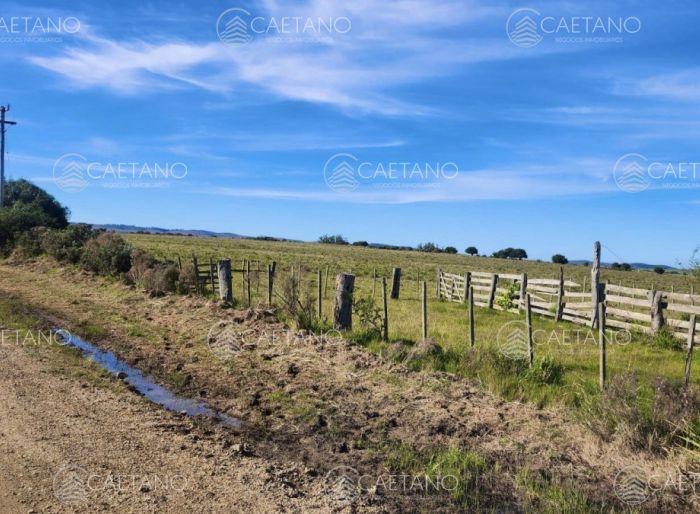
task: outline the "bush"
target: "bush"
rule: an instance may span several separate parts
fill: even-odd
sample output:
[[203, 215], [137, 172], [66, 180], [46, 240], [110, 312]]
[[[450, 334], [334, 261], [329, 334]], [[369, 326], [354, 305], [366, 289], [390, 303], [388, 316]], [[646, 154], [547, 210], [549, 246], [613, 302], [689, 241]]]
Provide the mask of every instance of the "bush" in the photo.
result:
[[447, 246], [444, 250], [445, 253], [452, 254], [457, 254], [458, 252], [457, 248], [456, 248], [452, 246]]
[[658, 274], [664, 274], [666, 269], [660, 266], [655, 266], [657, 267], [654, 267], [653, 271]]
[[42, 240], [47, 229], [43, 227], [33, 227], [19, 236], [16, 245], [17, 249], [22, 256], [26, 258], [36, 257], [43, 253]]
[[74, 224], [62, 230], [49, 230], [44, 233], [41, 243], [43, 251], [60, 262], [65, 262], [76, 264], [80, 262], [82, 258], [85, 243], [90, 239], [95, 237], [96, 233], [89, 224]]
[[520, 286], [517, 282], [513, 282], [508, 288], [508, 289], [501, 294], [496, 298], [495, 303], [499, 306], [504, 310], [508, 310], [514, 308], [516, 305], [514, 300], [519, 298], [519, 294]]
[[160, 296], [166, 293], [171, 293], [176, 292], [180, 273], [177, 267], [173, 265], [164, 265], [160, 264], [152, 268], [146, 269], [142, 275], [141, 280], [142, 286], [153, 295]]
[[88, 270], [103, 275], [116, 275], [128, 272], [131, 265], [131, 254], [132, 248], [126, 241], [116, 234], [108, 232], [102, 232], [95, 238], [88, 240], [85, 245], [82, 257], [82, 264]]
[[[50, 195], [41, 189], [25, 180], [7, 181], [5, 192], [5, 205], [0, 211], [0, 252], [4, 255], [9, 254], [22, 235], [27, 234], [33, 227], [43, 227], [60, 229], [67, 226], [68, 209], [64, 207]], [[24, 250], [35, 251], [36, 247], [35, 243], [30, 243], [29, 235], [23, 239]]]

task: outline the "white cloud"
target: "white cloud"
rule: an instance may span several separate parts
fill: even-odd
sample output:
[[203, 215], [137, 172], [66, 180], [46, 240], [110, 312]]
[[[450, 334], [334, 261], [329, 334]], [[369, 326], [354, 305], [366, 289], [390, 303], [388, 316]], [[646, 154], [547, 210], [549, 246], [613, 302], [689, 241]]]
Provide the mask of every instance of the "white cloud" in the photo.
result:
[[336, 35], [328, 41], [313, 43], [284, 43], [268, 38], [259, 38], [246, 45], [226, 45], [217, 41], [206, 43], [160, 40], [154, 43], [141, 40], [117, 41], [98, 36], [91, 26], [73, 46], [56, 56], [32, 56], [29, 62], [60, 75], [76, 87], [106, 89], [116, 93], [132, 95], [173, 88], [195, 88], [225, 94], [235, 93], [239, 85], [252, 85], [280, 98], [330, 105], [352, 112], [375, 112], [390, 116], [434, 114], [432, 108], [401, 100], [392, 90], [399, 87], [453, 74], [464, 64], [510, 58], [520, 54], [504, 37], [493, 40], [446, 37], [445, 30], [466, 26], [498, 11], [473, 1], [455, 0], [437, 0], [428, 4], [417, 0], [337, 2], [325, 0], [314, 0], [304, 4], [266, 1], [267, 16], [346, 16], [353, 21], [350, 33]]

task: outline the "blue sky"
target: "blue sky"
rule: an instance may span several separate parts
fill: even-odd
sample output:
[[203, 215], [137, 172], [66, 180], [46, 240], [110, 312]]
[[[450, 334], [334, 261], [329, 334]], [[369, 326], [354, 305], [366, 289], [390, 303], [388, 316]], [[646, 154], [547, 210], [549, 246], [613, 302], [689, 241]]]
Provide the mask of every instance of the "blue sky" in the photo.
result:
[[[74, 1], [4, 3], [0, 9], [1, 102], [12, 105], [7, 152], [7, 177], [32, 179], [70, 207], [74, 221], [202, 229], [313, 240], [323, 233], [340, 233], [352, 240], [414, 245], [428, 241], [460, 248], [475, 244], [483, 254], [508, 246], [524, 247], [532, 258], [548, 259], [554, 253], [588, 259], [595, 239], [605, 244], [604, 259], [672, 264], [687, 259], [700, 241], [693, 228], [700, 209], [700, 179], [679, 170], [699, 160], [700, 68], [697, 62], [699, 6], [694, 2], [545, 2], [538, 4], [462, 0], [197, 2], [155, 1], [99, 3]], [[648, 177], [643, 191], [631, 192], [620, 186], [613, 171], [619, 158], [636, 153], [672, 172]], [[79, 154], [97, 170], [82, 191], [69, 191], [56, 181], [56, 163], [66, 154]], [[118, 180], [103, 171], [122, 163], [154, 166], [183, 163], [187, 175], [159, 180]], [[369, 170], [350, 191], [329, 187], [327, 162], [341, 152]], [[537, 44], [522, 46], [506, 22], [524, 6], [534, 10]], [[222, 41], [220, 28], [233, 8], [245, 9], [249, 42]], [[451, 163], [459, 172], [430, 177], [377, 174], [394, 163], [423, 168]], [[580, 17], [629, 22], [626, 30], [582, 31]], [[36, 19], [64, 22], [59, 32], [45, 33], [34, 24]], [[308, 31], [289, 27], [291, 18], [312, 24]], [[19, 19], [31, 18], [34, 28], [23, 27]], [[332, 30], [317, 26], [321, 18]], [[53, 37], [40, 43], [30, 38]]]

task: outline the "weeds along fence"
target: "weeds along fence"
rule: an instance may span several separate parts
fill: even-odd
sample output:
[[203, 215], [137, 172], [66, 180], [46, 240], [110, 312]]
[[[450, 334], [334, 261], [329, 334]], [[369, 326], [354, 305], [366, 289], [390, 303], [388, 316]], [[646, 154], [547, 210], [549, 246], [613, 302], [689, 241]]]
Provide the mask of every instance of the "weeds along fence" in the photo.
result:
[[[599, 246], [595, 246], [590, 280], [565, 280], [563, 267], [559, 268], [558, 278], [534, 278], [525, 273], [518, 274], [471, 271], [460, 274], [445, 272], [438, 268], [435, 283], [435, 295], [438, 300], [468, 304], [469, 344], [474, 348], [474, 306], [490, 309], [524, 314], [528, 328], [528, 354], [532, 365], [531, 313], [598, 329], [601, 360], [601, 388], [605, 381], [605, 330], [610, 329], [626, 330], [631, 333], [658, 334], [662, 331], [687, 342], [686, 367], [686, 385], [688, 381], [695, 338], [696, 316], [700, 314], [700, 295], [628, 287], [599, 281]], [[314, 272], [301, 264], [293, 264], [278, 278], [277, 262], [264, 263], [258, 260], [242, 260], [237, 268], [230, 259], [200, 261], [193, 255], [189, 270], [190, 293], [218, 295], [222, 300], [235, 301], [251, 307], [254, 300], [272, 306], [274, 298], [279, 298], [288, 306], [291, 286], [294, 306], [301, 300], [300, 291], [303, 286], [315, 286], [305, 291], [317, 297], [314, 316], [323, 322], [323, 307], [331, 271], [329, 265]], [[375, 269], [370, 277], [372, 303], [379, 285], [383, 309], [379, 310], [381, 339], [388, 340], [389, 328], [388, 302], [407, 298], [400, 288], [413, 289], [412, 281], [402, 281], [402, 268], [393, 267], [389, 284], [386, 276], [380, 277]], [[352, 328], [352, 315], [355, 304], [353, 297], [358, 285], [354, 273], [339, 272], [334, 279], [333, 327], [340, 330]], [[428, 317], [427, 284], [417, 272], [416, 279], [423, 339], [428, 338]], [[182, 261], [178, 256], [179, 270], [184, 271]], [[284, 282], [277, 284], [279, 278], [287, 278]]]

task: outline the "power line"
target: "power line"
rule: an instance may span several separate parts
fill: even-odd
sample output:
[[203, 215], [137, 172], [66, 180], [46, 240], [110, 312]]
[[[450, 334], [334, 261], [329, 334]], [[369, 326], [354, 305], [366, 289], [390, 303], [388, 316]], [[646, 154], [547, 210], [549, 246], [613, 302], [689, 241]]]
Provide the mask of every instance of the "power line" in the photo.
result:
[[0, 208], [4, 207], [5, 177], [5, 141], [6, 125], [16, 125], [16, 122], [6, 120], [6, 113], [11, 109], [9, 104], [6, 106], [0, 106]]

